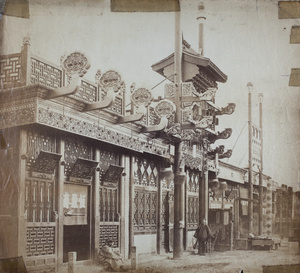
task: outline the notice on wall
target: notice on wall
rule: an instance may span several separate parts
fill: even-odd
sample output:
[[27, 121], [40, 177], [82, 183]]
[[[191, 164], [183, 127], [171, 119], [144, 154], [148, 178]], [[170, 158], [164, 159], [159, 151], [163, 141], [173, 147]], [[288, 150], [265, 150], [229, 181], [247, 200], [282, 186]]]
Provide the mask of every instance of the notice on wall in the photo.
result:
[[88, 191], [88, 187], [86, 186], [77, 185], [69, 184], [65, 184], [64, 186], [63, 205], [64, 221], [64, 225], [87, 225], [87, 207]]

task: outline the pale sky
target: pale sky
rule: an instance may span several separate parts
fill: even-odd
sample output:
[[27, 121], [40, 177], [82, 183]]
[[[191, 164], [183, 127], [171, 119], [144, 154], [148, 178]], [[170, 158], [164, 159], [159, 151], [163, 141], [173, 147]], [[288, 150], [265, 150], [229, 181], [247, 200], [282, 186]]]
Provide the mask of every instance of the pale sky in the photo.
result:
[[[236, 110], [231, 116], [221, 116], [217, 131], [229, 127], [233, 129], [233, 135], [226, 141], [216, 141], [217, 145], [224, 144], [226, 149], [234, 148], [232, 158], [224, 161], [240, 167], [248, 166], [248, 131], [246, 123], [248, 119], [247, 83], [252, 82], [254, 86], [252, 98], [253, 104], [253, 120], [258, 126], [258, 93], [264, 94], [263, 112], [264, 150], [264, 173], [272, 177], [276, 182], [293, 186], [295, 190], [299, 190], [299, 179], [298, 175], [300, 164], [299, 142], [300, 138], [300, 87], [288, 87], [290, 70], [300, 66], [300, 44], [289, 44], [291, 25], [299, 25], [300, 19], [279, 20], [277, 1], [265, 0], [204, 0], [206, 18], [204, 29], [204, 56], [210, 58], [229, 78], [225, 84], [220, 83], [216, 98], [216, 104], [222, 107], [231, 102], [237, 103]], [[28, 32], [31, 36], [31, 49], [33, 54], [59, 65], [61, 56], [79, 50], [86, 54], [90, 60], [91, 66], [85, 77], [93, 82], [97, 69], [104, 71], [114, 68], [121, 74], [129, 92], [130, 85], [135, 82], [137, 88], [142, 87], [150, 89], [164, 78], [153, 71], [150, 66], [174, 52], [174, 13], [110, 13], [109, 0], [97, 1], [57, 1], [30, 0], [30, 19], [23, 19], [4, 16], [1, 21], [3, 32], [2, 54], [20, 52], [23, 38]], [[198, 42], [198, 1], [192, 0], [181, 1], [181, 19], [184, 38], [196, 51]], [[164, 83], [152, 90], [155, 97], [163, 93]]]

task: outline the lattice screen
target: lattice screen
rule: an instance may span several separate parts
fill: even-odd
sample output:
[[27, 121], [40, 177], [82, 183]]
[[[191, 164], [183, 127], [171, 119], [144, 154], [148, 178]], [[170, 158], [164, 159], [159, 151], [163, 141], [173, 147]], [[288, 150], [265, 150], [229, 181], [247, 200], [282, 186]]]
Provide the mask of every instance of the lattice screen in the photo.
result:
[[158, 169], [153, 160], [142, 159], [137, 157], [135, 158], [134, 167], [134, 180], [135, 184], [145, 186], [150, 186], [157, 187]]
[[188, 191], [191, 192], [199, 192], [199, 171], [193, 170], [187, 170], [187, 183]]
[[76, 162], [77, 158], [90, 159], [92, 159], [92, 155], [90, 147], [86, 144], [82, 142], [78, 141], [74, 139], [67, 139], [65, 142], [65, 150], [64, 155], [65, 163], [65, 174], [67, 174], [71, 171], [72, 165]]
[[119, 233], [119, 226], [117, 225], [100, 225], [100, 233], [99, 248], [102, 248], [106, 243], [107, 245], [107, 241], [110, 240], [113, 242], [113, 246], [115, 247], [119, 247], [118, 241]]
[[51, 65], [34, 58], [31, 58], [31, 76], [30, 83], [33, 84], [40, 84], [49, 87], [53, 88], [57, 88], [62, 86], [62, 70], [55, 67]]
[[187, 217], [188, 225], [190, 228], [195, 227], [197, 227], [199, 222], [199, 198], [195, 196], [188, 196], [188, 200]]
[[34, 256], [47, 255], [55, 254], [55, 227], [28, 227], [26, 236], [27, 242], [26, 252], [28, 257], [30, 256]]
[[134, 196], [134, 206], [133, 210], [134, 214], [134, 225], [136, 230], [151, 229], [156, 229], [157, 223], [157, 192], [152, 192], [144, 190], [138, 190], [140, 191], [135, 191]]
[[53, 194], [54, 188], [54, 182], [50, 180], [43, 180], [33, 179], [31, 180], [26, 180], [25, 185], [25, 215], [27, 215], [27, 222], [51, 222], [55, 221], [53, 213], [54, 209], [53, 201], [54, 197], [53, 198], [54, 192]]
[[39, 154], [41, 150], [43, 151], [55, 153], [56, 151], [56, 141], [54, 137], [50, 135], [47, 135], [47, 133], [41, 132], [35, 131], [37, 132], [28, 132], [27, 143], [27, 152], [28, 158], [27, 165], [28, 169], [35, 161]]
[[100, 217], [100, 221], [103, 222], [118, 222], [119, 219], [118, 214], [118, 189], [116, 188], [101, 187], [100, 190]]

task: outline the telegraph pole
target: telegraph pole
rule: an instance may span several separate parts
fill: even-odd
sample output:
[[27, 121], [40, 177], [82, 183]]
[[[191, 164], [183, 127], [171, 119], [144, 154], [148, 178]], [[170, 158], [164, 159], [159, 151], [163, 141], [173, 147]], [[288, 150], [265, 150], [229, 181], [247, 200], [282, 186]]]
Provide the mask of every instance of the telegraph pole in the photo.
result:
[[[185, 200], [184, 187], [186, 175], [185, 176], [184, 167], [185, 167], [182, 147], [183, 143], [180, 139], [179, 141], [175, 143], [175, 164], [174, 187], [174, 219], [173, 254], [173, 258], [181, 258], [183, 251], [183, 230], [185, 225], [184, 220], [184, 208]], [[182, 41], [181, 20], [181, 16], [180, 11], [175, 12], [175, 42], [174, 61], [175, 75], [174, 79], [175, 87], [175, 106], [176, 104], [175, 123], [181, 124], [182, 119], [181, 116], [181, 111], [182, 107], [181, 103], [182, 89]]]
[[252, 111], [251, 109], [252, 105], [251, 101], [252, 89], [253, 85], [250, 81], [247, 85], [248, 89], [248, 138], [249, 142], [248, 153], [249, 156], [248, 161], [249, 166], [248, 175], [249, 188], [248, 209], [249, 233], [252, 233], [253, 227], [253, 193], [252, 172]]
[[260, 150], [260, 160], [259, 179], [259, 235], [262, 235], [263, 233], [263, 133], [262, 114], [262, 108], [263, 94], [261, 93], [257, 96], [259, 96], [259, 117], [260, 137], [260, 141], [261, 145]]

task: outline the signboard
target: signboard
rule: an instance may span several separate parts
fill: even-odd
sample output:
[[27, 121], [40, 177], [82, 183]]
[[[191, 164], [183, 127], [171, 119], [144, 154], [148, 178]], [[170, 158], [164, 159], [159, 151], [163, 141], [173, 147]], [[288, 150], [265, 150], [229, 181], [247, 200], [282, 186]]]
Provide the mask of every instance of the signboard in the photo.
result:
[[261, 165], [261, 141], [262, 137], [261, 130], [259, 127], [253, 125], [252, 128], [252, 161], [253, 165], [257, 165], [260, 169]]
[[88, 193], [88, 186], [77, 185], [71, 184], [65, 184], [64, 186], [63, 205], [64, 221], [64, 225], [88, 225], [87, 216]]

